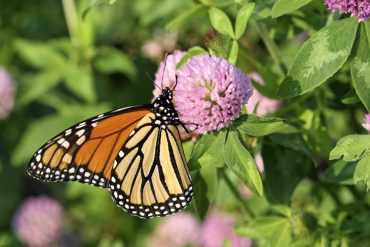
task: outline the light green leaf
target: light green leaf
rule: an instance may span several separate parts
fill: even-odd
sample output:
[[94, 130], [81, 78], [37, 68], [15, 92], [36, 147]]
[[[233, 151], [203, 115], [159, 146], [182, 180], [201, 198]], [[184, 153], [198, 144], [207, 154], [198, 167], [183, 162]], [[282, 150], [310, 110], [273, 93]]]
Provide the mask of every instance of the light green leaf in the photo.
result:
[[356, 104], [360, 102], [360, 100], [354, 89], [352, 89], [344, 95], [341, 99], [342, 103], [345, 104]]
[[233, 29], [232, 24], [228, 16], [221, 10], [215, 7], [213, 7], [209, 9], [209, 16], [212, 27], [218, 32], [231, 38], [234, 38], [234, 33]]
[[211, 164], [216, 167], [222, 167], [224, 164], [223, 150], [226, 137], [226, 131], [221, 131], [216, 133], [216, 132], [205, 135], [197, 142], [189, 162], [191, 164], [196, 164], [196, 167], [200, 167], [209, 164]]
[[179, 15], [165, 26], [165, 29], [170, 32], [174, 32], [175, 31], [185, 24], [188, 21], [192, 19], [197, 15], [204, 11], [206, 9], [204, 5], [198, 4], [195, 5], [190, 8], [191, 9], [186, 10]]
[[238, 56], [238, 47], [239, 49], [238, 43], [235, 39], [232, 43], [232, 45], [229, 55], [228, 61], [233, 64], [235, 64], [237, 60]]
[[367, 37], [364, 25], [361, 25], [359, 33], [357, 40], [357, 44], [355, 46], [354, 53], [350, 63], [353, 85], [355, 89], [357, 94], [368, 111], [370, 112], [370, 44], [370, 40], [367, 39]]
[[69, 65], [66, 69], [64, 77], [64, 81], [67, 88], [76, 95], [80, 97], [88, 102], [92, 102], [96, 100], [96, 95], [94, 87], [93, 79], [90, 73], [91, 72], [86, 71], [86, 69], [79, 67], [75, 65]]
[[356, 34], [358, 23], [357, 19], [353, 18], [347, 18], [342, 20], [335, 22], [330, 25], [323, 28], [312, 36], [301, 48], [295, 58], [286, 78], [282, 82], [278, 91], [278, 96], [285, 98], [301, 95], [319, 86], [341, 68], [346, 61], [351, 51]]
[[236, 233], [241, 236], [245, 237], [254, 238], [266, 238], [270, 244], [269, 246], [289, 246], [291, 239], [291, 228], [290, 223], [288, 219], [284, 217], [274, 216], [262, 216], [252, 221], [249, 225], [245, 226], [241, 226], [236, 229]]
[[361, 159], [364, 154], [370, 150], [370, 135], [349, 135], [344, 137], [338, 141], [335, 147], [330, 153], [329, 159], [331, 160], [336, 159], [340, 159], [340, 158], [346, 161], [355, 161]]
[[111, 47], [99, 47], [96, 55], [94, 61], [95, 66], [103, 73], [111, 73], [120, 72], [126, 74], [131, 80], [135, 80], [137, 77], [137, 70], [135, 64], [121, 51], [115, 48]]
[[249, 4], [245, 4], [239, 11], [236, 17], [235, 28], [235, 39], [237, 40], [241, 38], [245, 31], [249, 18], [251, 15], [254, 9], [255, 5], [255, 3], [247, 3]]
[[367, 36], [367, 38], [369, 45], [369, 49], [370, 47], [370, 23], [368, 22], [366, 22], [364, 23]]
[[354, 181], [356, 184], [362, 181], [363, 182], [366, 184], [366, 190], [370, 190], [370, 155], [366, 155], [368, 156], [365, 156], [359, 161], [354, 174]]
[[313, 0], [277, 0], [274, 5], [272, 9], [271, 16], [274, 18], [276, 18], [285, 14], [292, 12], [297, 9], [298, 9], [312, 1]]
[[199, 0], [201, 3], [207, 6], [211, 6], [224, 7], [229, 5], [235, 3], [235, 0]]
[[255, 162], [253, 158], [250, 154], [245, 148], [240, 141], [238, 135], [237, 131], [229, 131], [227, 136], [226, 141], [224, 148], [224, 156], [225, 162], [230, 169], [239, 177], [250, 190], [261, 196], [263, 193], [263, 188], [262, 181]]
[[15, 48], [17, 52], [21, 57], [23, 59], [32, 66], [36, 68], [44, 69], [46, 68], [55, 70], [64, 66], [65, 62], [64, 58], [51, 44], [32, 41], [27, 40], [23, 39], [18, 39], [15, 43]]
[[187, 52], [180, 60], [177, 64], [176, 67], [177, 70], [181, 68], [182, 66], [186, 64], [187, 60], [192, 57], [195, 56], [203, 54], [207, 54], [208, 52], [202, 48], [198, 46], [197, 46], [190, 48]]
[[41, 72], [34, 75], [30, 76], [23, 77], [24, 81], [22, 90], [19, 95], [17, 103], [21, 105], [27, 104], [36, 99], [36, 100], [45, 93], [51, 89], [57, 86], [61, 81], [61, 74], [54, 70], [50, 71], [46, 70], [45, 72]]
[[249, 115], [243, 115], [238, 119], [236, 120], [235, 125], [236, 125], [238, 130], [246, 134], [253, 136], [263, 136], [268, 135], [272, 133], [277, 132], [287, 126], [283, 121], [283, 119], [279, 118], [260, 117], [252, 114], [247, 114]]
[[353, 178], [354, 174], [357, 164], [357, 162], [346, 162], [343, 160], [338, 160], [333, 164], [323, 173], [322, 178], [323, 181], [330, 183], [338, 184], [351, 185], [354, 183]]

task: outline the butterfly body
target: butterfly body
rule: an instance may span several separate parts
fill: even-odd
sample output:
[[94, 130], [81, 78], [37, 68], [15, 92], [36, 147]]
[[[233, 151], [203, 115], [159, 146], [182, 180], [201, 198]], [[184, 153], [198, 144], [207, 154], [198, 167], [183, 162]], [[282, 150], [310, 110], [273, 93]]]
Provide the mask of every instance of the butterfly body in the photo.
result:
[[179, 135], [179, 127], [181, 123], [172, 102], [172, 91], [166, 87], [158, 98], [151, 104], [123, 108], [94, 117], [73, 126], [52, 139], [37, 151], [31, 160], [27, 170], [30, 175], [42, 181], [77, 181], [109, 189], [115, 203], [125, 211], [133, 215], [143, 218], [149, 218], [157, 216], [164, 216], [181, 210], [189, 204], [193, 195], [191, 181]]

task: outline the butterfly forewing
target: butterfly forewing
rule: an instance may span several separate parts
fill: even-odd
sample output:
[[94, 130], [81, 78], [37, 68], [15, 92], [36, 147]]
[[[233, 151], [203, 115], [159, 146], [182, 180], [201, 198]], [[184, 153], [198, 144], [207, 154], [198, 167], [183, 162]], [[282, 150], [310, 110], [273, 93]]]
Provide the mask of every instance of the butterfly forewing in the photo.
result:
[[101, 187], [107, 187], [108, 181], [110, 177], [114, 159], [131, 132], [142, 118], [151, 110], [146, 106], [131, 107], [124, 108], [97, 116], [77, 124], [66, 130], [55, 137], [38, 150], [31, 160], [27, 169], [28, 173], [35, 178], [45, 181], [77, 181], [90, 184]]

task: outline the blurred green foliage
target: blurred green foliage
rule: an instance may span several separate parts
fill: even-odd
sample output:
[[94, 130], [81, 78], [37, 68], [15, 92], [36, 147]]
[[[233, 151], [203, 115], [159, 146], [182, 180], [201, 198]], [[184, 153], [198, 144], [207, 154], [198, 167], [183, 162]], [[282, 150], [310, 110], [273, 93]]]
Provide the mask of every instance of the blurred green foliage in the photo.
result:
[[[194, 200], [189, 210], [203, 220], [212, 207], [232, 213], [238, 220], [235, 229], [237, 234], [254, 239], [256, 246], [367, 246], [370, 242], [369, 153], [369, 135], [365, 135], [360, 125], [363, 112], [369, 109], [370, 101], [368, 76], [370, 24], [329, 13], [322, 1], [297, 0], [293, 1], [278, 0], [234, 1], [228, 0], [166, 1], [144, 0], [135, 1], [121, 0], [61, 0], [23, 1], [1, 1], [0, 6], [0, 64], [9, 70], [16, 83], [17, 92], [14, 110], [9, 118], [0, 122], [0, 246], [20, 246], [11, 228], [13, 214], [24, 199], [32, 195], [45, 194], [55, 197], [63, 203], [66, 213], [65, 228], [75, 233], [86, 246], [145, 246], [153, 230], [161, 219], [146, 221], [131, 217], [113, 204], [107, 191], [75, 183], [59, 184], [40, 183], [27, 176], [25, 168], [29, 159], [37, 148], [54, 135], [72, 124], [99, 113], [124, 106], [151, 102], [153, 85], [151, 80], [161, 58], [150, 58], [143, 48], [147, 42], [172, 32], [176, 34], [176, 48], [189, 51], [177, 67], [186, 63], [186, 58], [199, 54], [208, 53], [224, 57], [247, 73], [258, 72], [265, 81], [264, 85], [253, 82], [256, 89], [263, 95], [273, 98], [284, 98], [284, 107], [266, 117], [244, 114], [226, 130], [200, 137], [196, 142], [186, 141], [184, 147], [195, 186]], [[258, 195], [246, 199], [241, 196], [238, 189], [243, 182]], [[258, 172], [254, 158], [258, 152], [262, 154], [265, 166], [264, 174]], [[161, 55], [169, 51], [162, 47]]]

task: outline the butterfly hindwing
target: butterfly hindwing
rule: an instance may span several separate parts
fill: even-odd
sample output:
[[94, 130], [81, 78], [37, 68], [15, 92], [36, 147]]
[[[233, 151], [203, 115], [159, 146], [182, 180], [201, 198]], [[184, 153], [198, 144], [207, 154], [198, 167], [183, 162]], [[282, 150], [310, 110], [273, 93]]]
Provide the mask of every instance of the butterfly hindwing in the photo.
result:
[[157, 216], [163, 216], [177, 212], [185, 208], [191, 200], [193, 192], [190, 177], [181, 143], [177, 126], [171, 124], [161, 125], [156, 124], [156, 115], [153, 113], [149, 113], [140, 121], [120, 151], [114, 163], [111, 180], [109, 182], [109, 187], [114, 201], [123, 209], [133, 215], [144, 218], [149, 218]]
[[45, 181], [77, 181], [90, 184], [101, 187], [107, 187], [108, 181], [110, 177], [114, 159], [131, 132], [142, 118], [145, 115], [150, 111], [148, 106], [134, 106], [112, 111], [89, 119], [79, 123], [64, 131], [52, 139], [38, 150], [32, 158], [28, 166], [27, 170], [30, 175], [38, 179]]

